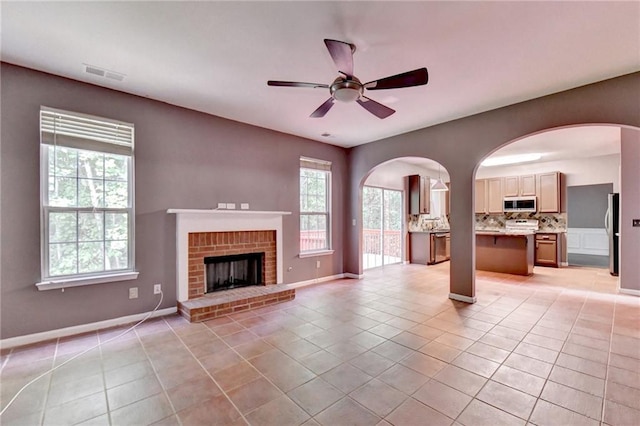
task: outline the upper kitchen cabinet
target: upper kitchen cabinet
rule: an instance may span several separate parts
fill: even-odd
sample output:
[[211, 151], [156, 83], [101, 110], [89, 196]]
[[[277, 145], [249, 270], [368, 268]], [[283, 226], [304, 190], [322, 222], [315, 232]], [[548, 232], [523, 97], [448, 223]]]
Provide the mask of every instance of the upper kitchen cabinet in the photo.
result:
[[536, 175], [530, 174], [531, 175], [512, 176], [504, 178], [503, 186], [503, 193], [504, 197], [532, 196], [536, 196]]
[[552, 172], [550, 173], [538, 174], [537, 179], [538, 191], [537, 195], [538, 199], [538, 211], [541, 213], [557, 213], [565, 211], [563, 198], [564, 187], [563, 189], [564, 181], [562, 173], [556, 172]]
[[492, 178], [487, 180], [487, 210], [490, 214], [503, 212], [503, 178]]
[[475, 213], [483, 214], [502, 213], [503, 211], [503, 178], [491, 178], [489, 179], [480, 179], [475, 181]]
[[417, 175], [407, 176], [409, 196], [408, 198], [409, 202], [408, 210], [410, 214], [429, 214], [430, 210], [430, 178]]
[[488, 212], [487, 206], [488, 202], [487, 199], [488, 195], [487, 184], [487, 179], [480, 179], [475, 181], [475, 212], [480, 214]]

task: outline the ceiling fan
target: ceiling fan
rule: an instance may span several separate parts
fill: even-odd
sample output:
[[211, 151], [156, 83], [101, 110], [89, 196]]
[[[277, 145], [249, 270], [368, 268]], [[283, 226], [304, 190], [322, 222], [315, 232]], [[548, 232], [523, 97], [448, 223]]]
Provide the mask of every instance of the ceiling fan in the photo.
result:
[[330, 85], [318, 83], [279, 81], [270, 80], [266, 83], [270, 86], [289, 87], [320, 88], [329, 89], [331, 97], [313, 112], [309, 117], [316, 118], [323, 117], [332, 107], [335, 101], [348, 102], [355, 101], [378, 118], [383, 119], [393, 114], [394, 110], [363, 95], [365, 89], [374, 90], [391, 89], [424, 85], [428, 83], [428, 73], [426, 67], [368, 82], [363, 84], [360, 80], [353, 75], [353, 54], [356, 49], [356, 45], [340, 41], [329, 39], [323, 40], [340, 74]]

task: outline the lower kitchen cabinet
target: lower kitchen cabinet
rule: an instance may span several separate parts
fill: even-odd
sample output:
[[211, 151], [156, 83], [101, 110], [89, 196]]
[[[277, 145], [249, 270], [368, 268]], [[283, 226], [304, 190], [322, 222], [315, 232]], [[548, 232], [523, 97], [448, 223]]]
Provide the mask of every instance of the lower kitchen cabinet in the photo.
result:
[[558, 267], [559, 265], [561, 256], [560, 251], [561, 245], [559, 240], [558, 242], [558, 234], [552, 233], [537, 233], [535, 237], [536, 241], [535, 258], [535, 266], [545, 266]]
[[409, 249], [410, 253], [409, 259], [411, 263], [422, 264], [429, 265], [442, 262], [450, 259], [450, 252], [449, 248], [450, 240], [450, 232], [411, 232], [409, 235], [410, 245]]

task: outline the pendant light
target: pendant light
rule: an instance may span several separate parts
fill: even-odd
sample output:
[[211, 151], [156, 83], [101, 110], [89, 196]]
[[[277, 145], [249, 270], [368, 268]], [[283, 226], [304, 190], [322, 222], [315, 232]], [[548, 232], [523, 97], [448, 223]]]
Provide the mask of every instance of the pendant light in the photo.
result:
[[434, 191], [448, 191], [448, 187], [446, 185], [442, 180], [440, 175], [441, 167], [439, 163], [439, 169], [438, 178], [436, 182], [431, 186], [431, 190]]

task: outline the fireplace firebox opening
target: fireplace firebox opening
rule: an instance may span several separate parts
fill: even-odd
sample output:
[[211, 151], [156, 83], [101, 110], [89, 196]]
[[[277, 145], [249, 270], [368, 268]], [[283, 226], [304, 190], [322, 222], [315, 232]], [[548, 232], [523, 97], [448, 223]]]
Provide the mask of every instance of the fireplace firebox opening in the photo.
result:
[[204, 259], [206, 274], [205, 293], [210, 293], [223, 290], [240, 287], [256, 285], [265, 285], [264, 268], [265, 252], [251, 253], [233, 255], [206, 257]]

